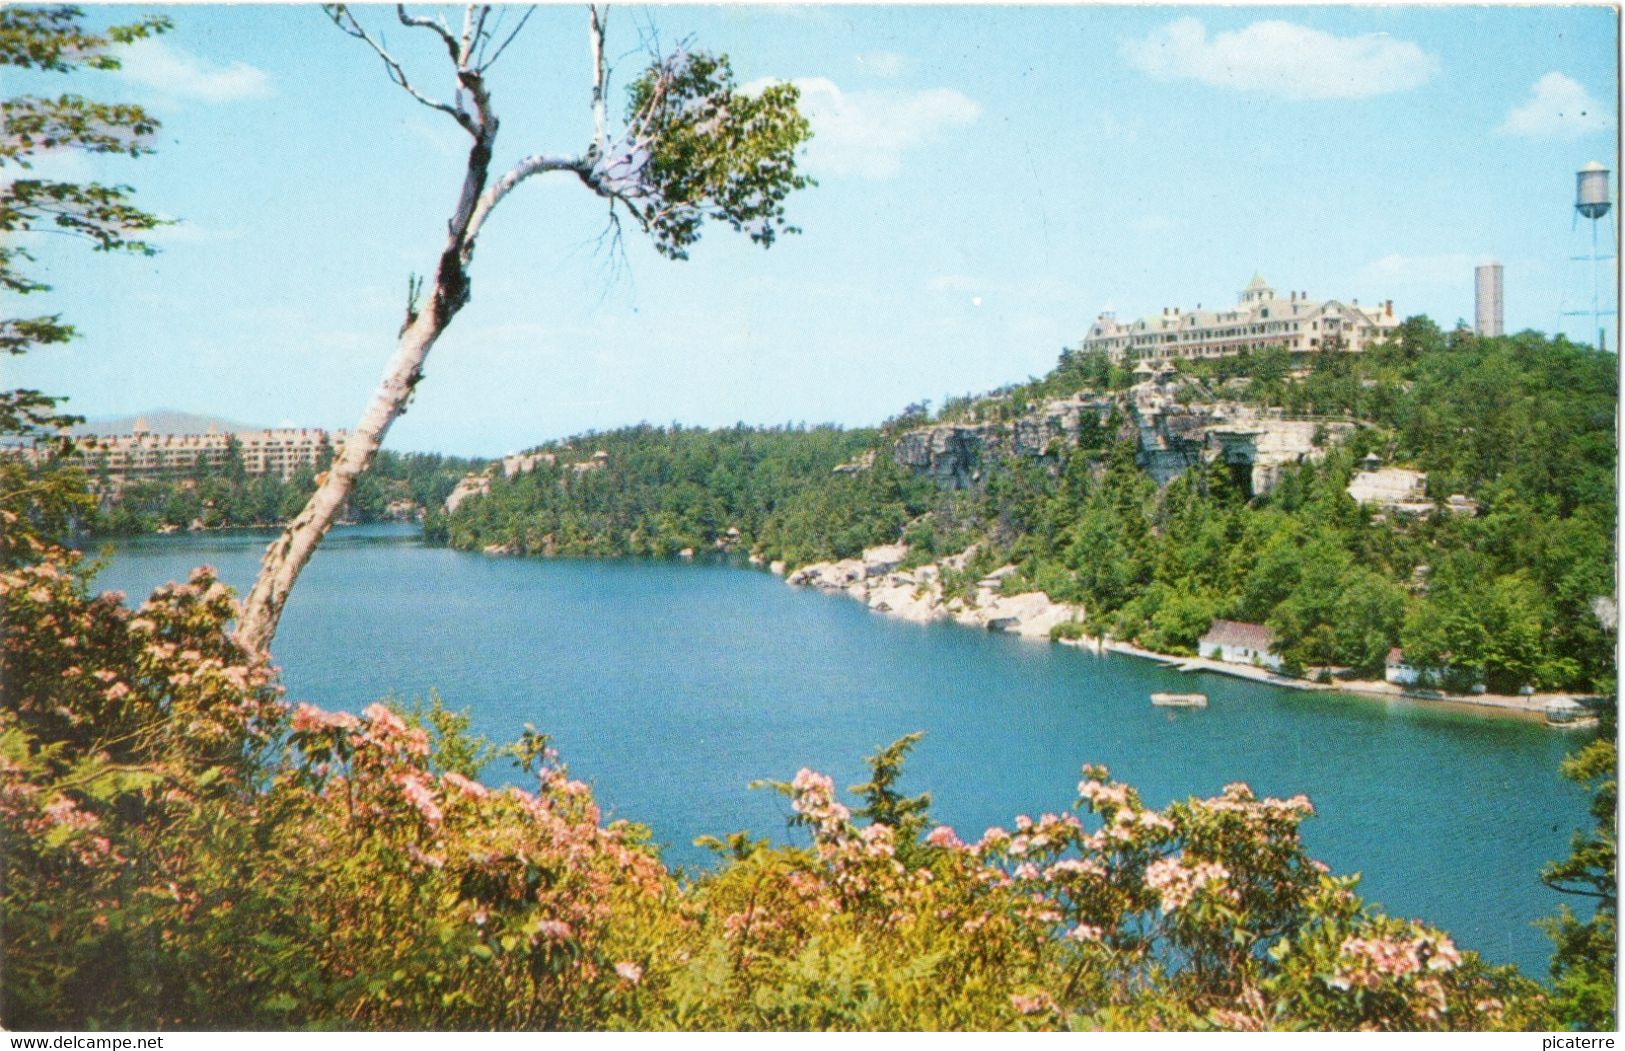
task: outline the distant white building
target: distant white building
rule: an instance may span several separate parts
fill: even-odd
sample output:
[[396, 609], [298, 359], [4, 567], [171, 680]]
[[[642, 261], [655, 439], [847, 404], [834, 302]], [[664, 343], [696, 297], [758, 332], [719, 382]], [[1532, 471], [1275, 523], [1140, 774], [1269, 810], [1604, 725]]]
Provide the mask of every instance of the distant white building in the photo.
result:
[[1105, 351], [1114, 362], [1218, 357], [1279, 346], [1296, 353], [1336, 350], [1361, 352], [1399, 326], [1390, 299], [1373, 310], [1335, 300], [1311, 301], [1306, 292], [1292, 292], [1282, 300], [1262, 277], [1256, 274], [1231, 310], [1164, 308], [1160, 316], [1153, 315], [1131, 322], [1119, 322], [1112, 312], [1101, 313], [1080, 345], [1081, 351]]
[[1422, 670], [1406, 663], [1401, 648], [1395, 647], [1388, 652], [1385, 663], [1385, 680], [1390, 683], [1401, 685], [1415, 685], [1422, 677]]
[[1225, 620], [1216, 620], [1199, 640], [1198, 651], [1201, 656], [1237, 664], [1262, 666], [1274, 671], [1279, 671], [1282, 659], [1273, 651], [1275, 642], [1273, 632], [1263, 625]]
[[[1413, 665], [1406, 661], [1402, 649], [1396, 647], [1389, 650], [1386, 658], [1384, 679], [1389, 683], [1405, 686], [1419, 685], [1431, 688], [1439, 688], [1441, 682], [1448, 673], [1446, 669]], [[1486, 686], [1481, 682], [1474, 682], [1468, 688], [1468, 692], [1475, 694], [1482, 694], [1486, 692]]]

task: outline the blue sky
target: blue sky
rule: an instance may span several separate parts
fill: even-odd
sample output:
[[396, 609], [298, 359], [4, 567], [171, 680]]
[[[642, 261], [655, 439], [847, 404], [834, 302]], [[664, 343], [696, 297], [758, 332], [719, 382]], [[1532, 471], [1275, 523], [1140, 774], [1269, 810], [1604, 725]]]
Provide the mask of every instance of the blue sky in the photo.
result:
[[[1472, 314], [1472, 265], [1490, 255], [1505, 263], [1507, 327], [1556, 330], [1561, 310], [1589, 300], [1589, 279], [1569, 263], [1574, 170], [1617, 155], [1616, 15], [1606, 7], [691, 7], [611, 8], [609, 53], [628, 80], [643, 34], [728, 52], [742, 83], [775, 77], [799, 82], [817, 134], [805, 163], [820, 185], [791, 199], [790, 217], [805, 230], [765, 252], [713, 226], [685, 264], [665, 261], [631, 233], [621, 256], [602, 250], [603, 207], [567, 177], [527, 182], [492, 216], [474, 264], [474, 298], [433, 352], [415, 404], [390, 434], [390, 448], [497, 454], [581, 430], [633, 423], [875, 423], [915, 400], [986, 389], [1044, 372], [1105, 307], [1127, 315], [1230, 302], [1256, 269], [1283, 289], [1425, 312], [1446, 325]], [[7, 383], [69, 394], [73, 411], [100, 417], [163, 406], [251, 421], [345, 427], [361, 414], [399, 328], [408, 274], [431, 268], [459, 184], [463, 132], [390, 85], [375, 57], [310, 7], [173, 7], [174, 32], [130, 55], [124, 71], [47, 79], [45, 88], [146, 103], [165, 122], [154, 155], [137, 160], [53, 159], [49, 173], [132, 183], [143, 206], [180, 219], [153, 259], [95, 256], [51, 237], [36, 246], [54, 293], [33, 297], [28, 312], [62, 311], [84, 338], [5, 364]], [[585, 9], [543, 6], [492, 74], [501, 167], [532, 151], [579, 153], [590, 135]], [[445, 86], [432, 46], [374, 8], [362, 16], [383, 29], [425, 92]], [[91, 19], [109, 22], [145, 9], [93, 8]]]

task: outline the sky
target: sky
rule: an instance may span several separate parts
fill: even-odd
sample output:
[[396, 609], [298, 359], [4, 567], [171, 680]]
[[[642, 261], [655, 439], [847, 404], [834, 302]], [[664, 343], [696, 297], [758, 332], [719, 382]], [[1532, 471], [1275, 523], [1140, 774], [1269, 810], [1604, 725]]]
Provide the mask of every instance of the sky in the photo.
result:
[[[712, 225], [684, 263], [665, 260], [632, 230], [618, 252], [604, 246], [605, 206], [567, 176], [528, 180], [492, 214], [473, 265], [473, 298], [433, 351], [413, 404], [385, 442], [390, 449], [497, 455], [575, 433], [635, 423], [877, 423], [915, 401], [990, 389], [1046, 372], [1106, 308], [1127, 316], [1230, 303], [1257, 270], [1279, 289], [1370, 304], [1392, 298], [1397, 314], [1471, 320], [1474, 264], [1493, 257], [1504, 264], [1507, 330], [1585, 331], [1561, 312], [1590, 304], [1591, 272], [1569, 258], [1590, 246], [1572, 220], [1575, 170], [1618, 155], [1618, 19], [1609, 7], [627, 6], [608, 12], [614, 98], [652, 39], [728, 53], [742, 85], [782, 79], [798, 84], [815, 134], [802, 163], [818, 184], [790, 198], [789, 219], [803, 230], [766, 250]], [[7, 91], [64, 91], [146, 105], [164, 124], [145, 158], [47, 157], [39, 174], [130, 184], [140, 205], [174, 219], [153, 258], [93, 254], [64, 237], [36, 238], [37, 274], [55, 287], [7, 310], [63, 313], [82, 338], [2, 363], [0, 383], [69, 395], [68, 409], [93, 418], [167, 407], [255, 423], [345, 427], [359, 418], [394, 344], [411, 274], [431, 271], [461, 180], [465, 133], [391, 84], [376, 57], [311, 6], [169, 7], [174, 31], [128, 49], [122, 71], [8, 79]], [[591, 137], [586, 9], [544, 5], [491, 73], [501, 168], [532, 152], [579, 153]], [[424, 92], [447, 96], [447, 70], [429, 35], [395, 25], [391, 9], [362, 8]], [[124, 21], [153, 8], [94, 7], [93, 24]]]

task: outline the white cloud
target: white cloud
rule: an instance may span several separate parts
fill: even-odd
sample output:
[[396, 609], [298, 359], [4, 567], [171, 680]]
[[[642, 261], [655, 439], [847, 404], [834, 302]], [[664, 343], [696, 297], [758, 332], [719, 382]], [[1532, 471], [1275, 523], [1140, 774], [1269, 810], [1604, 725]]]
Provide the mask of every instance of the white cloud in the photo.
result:
[[1187, 16], [1154, 30], [1143, 39], [1125, 40], [1120, 51], [1130, 65], [1161, 80], [1193, 80], [1213, 86], [1267, 93], [1291, 99], [1353, 99], [1412, 89], [1427, 81], [1438, 68], [1438, 60], [1413, 43], [1379, 34], [1340, 37], [1298, 24], [1276, 20], [1260, 21], [1238, 30], [1220, 32], [1209, 38], [1201, 20]]
[[1607, 110], [1578, 82], [1561, 73], [1553, 71], [1543, 76], [1533, 86], [1528, 100], [1510, 110], [1497, 130], [1502, 133], [1532, 138], [1573, 139], [1589, 133], [1608, 129], [1611, 124]]
[[1362, 288], [1371, 288], [1386, 296], [1397, 286], [1401, 288], [1415, 286], [1471, 288], [1476, 265], [1483, 260], [1480, 256], [1458, 252], [1410, 256], [1398, 253], [1392, 253], [1368, 263], [1357, 272], [1354, 284]]
[[155, 38], [138, 42], [123, 50], [119, 56], [122, 65], [118, 75], [128, 80], [153, 89], [168, 97], [218, 103], [265, 97], [271, 94], [271, 78], [266, 72], [242, 62], [220, 65], [172, 46], [164, 40]]
[[865, 71], [882, 78], [894, 78], [902, 73], [907, 63], [905, 56], [892, 51], [875, 51], [857, 54], [857, 61]]
[[[817, 172], [877, 179], [894, 178], [901, 170], [904, 152], [938, 140], [947, 128], [968, 126], [980, 118], [981, 105], [953, 89], [844, 91], [826, 77], [811, 77], [792, 81], [801, 90], [801, 108], [811, 122], [814, 136], [808, 148], [808, 167]], [[769, 82], [761, 81], [746, 86], [745, 90], [759, 90]]]

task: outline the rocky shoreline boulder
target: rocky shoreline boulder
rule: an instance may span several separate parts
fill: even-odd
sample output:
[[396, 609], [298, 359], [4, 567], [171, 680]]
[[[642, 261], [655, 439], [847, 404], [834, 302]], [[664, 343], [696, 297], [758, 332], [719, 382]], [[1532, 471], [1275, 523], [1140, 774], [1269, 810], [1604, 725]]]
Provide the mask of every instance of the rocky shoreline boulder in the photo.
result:
[[[894, 544], [865, 549], [860, 558], [816, 563], [796, 569], [785, 578], [789, 585], [842, 593], [866, 603], [872, 611], [918, 624], [947, 619], [963, 624], [1030, 637], [1048, 638], [1055, 625], [1083, 618], [1082, 607], [1052, 601], [1045, 593], [1035, 591], [1014, 595], [999, 594], [1004, 580], [1017, 571], [1015, 566], [1002, 566], [978, 582], [975, 599], [969, 601], [956, 597], [945, 601], [939, 565], [927, 564], [908, 570], [898, 569], [907, 559], [908, 545]], [[943, 560], [944, 567], [961, 570], [975, 553], [973, 549]]]

